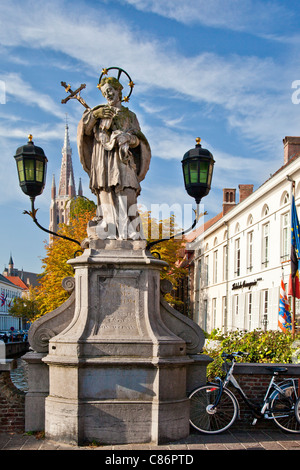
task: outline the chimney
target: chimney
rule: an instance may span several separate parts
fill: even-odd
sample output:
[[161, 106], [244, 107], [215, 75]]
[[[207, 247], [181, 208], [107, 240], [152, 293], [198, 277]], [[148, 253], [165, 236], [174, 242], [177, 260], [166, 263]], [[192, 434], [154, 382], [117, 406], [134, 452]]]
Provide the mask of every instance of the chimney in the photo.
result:
[[297, 137], [287, 136], [283, 139], [284, 149], [284, 164], [286, 164], [292, 157], [298, 153], [300, 153], [300, 137]]
[[236, 204], [235, 200], [236, 194], [236, 189], [234, 188], [224, 188], [223, 191], [223, 216], [233, 208]]
[[239, 187], [239, 202], [241, 202], [245, 199], [250, 195], [253, 193], [253, 184], [240, 184]]

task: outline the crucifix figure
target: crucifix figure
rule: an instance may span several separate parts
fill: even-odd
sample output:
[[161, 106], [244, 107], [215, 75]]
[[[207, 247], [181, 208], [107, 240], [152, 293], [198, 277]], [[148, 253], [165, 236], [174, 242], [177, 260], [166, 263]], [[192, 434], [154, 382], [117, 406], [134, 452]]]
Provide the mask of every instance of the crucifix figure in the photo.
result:
[[[137, 198], [141, 191], [140, 182], [144, 179], [149, 167], [151, 156], [151, 151], [147, 139], [141, 131], [136, 115], [122, 104], [122, 92], [123, 87], [118, 78], [106, 76], [109, 69], [104, 69], [100, 77], [98, 86], [107, 102], [107, 104], [97, 106], [92, 109], [87, 108], [84, 112], [78, 127], [77, 137], [80, 160], [90, 179], [90, 188], [97, 198], [97, 215], [93, 222], [96, 226], [96, 232], [99, 238], [136, 239], [142, 238], [141, 225], [136, 223], [138, 219]], [[132, 91], [133, 84], [130, 79], [129, 85]], [[124, 70], [118, 68], [119, 74]], [[123, 100], [128, 101], [126, 96]]]

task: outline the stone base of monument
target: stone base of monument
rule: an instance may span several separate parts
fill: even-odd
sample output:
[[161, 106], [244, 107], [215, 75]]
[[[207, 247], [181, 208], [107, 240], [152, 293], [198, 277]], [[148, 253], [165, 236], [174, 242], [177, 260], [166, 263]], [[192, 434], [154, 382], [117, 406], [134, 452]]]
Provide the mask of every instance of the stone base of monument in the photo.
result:
[[167, 264], [145, 252], [145, 241], [111, 241], [91, 240], [89, 249], [85, 250], [82, 256], [69, 261], [75, 269], [75, 313], [72, 321], [62, 332], [50, 339], [48, 355], [42, 360], [49, 366], [49, 393], [45, 405], [45, 432], [47, 438], [77, 445], [94, 440], [102, 444], [117, 444], [145, 442], [161, 443], [186, 437], [189, 433], [189, 404], [186, 392], [186, 378], [187, 368], [193, 361], [186, 353], [186, 342], [170, 330], [162, 320], [160, 312], [160, 272]]

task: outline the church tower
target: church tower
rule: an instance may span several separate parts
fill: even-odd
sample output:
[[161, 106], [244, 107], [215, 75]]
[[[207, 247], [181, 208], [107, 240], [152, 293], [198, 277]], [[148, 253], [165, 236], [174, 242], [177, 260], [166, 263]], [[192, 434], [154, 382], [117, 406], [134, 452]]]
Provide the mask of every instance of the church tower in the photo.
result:
[[[62, 150], [62, 158], [58, 191], [57, 190], [55, 180], [55, 176], [53, 175], [51, 192], [50, 219], [49, 230], [53, 232], [57, 232], [60, 223], [69, 223], [69, 204], [72, 198], [76, 197], [76, 192], [72, 160], [72, 150], [70, 145], [68, 124], [66, 123], [65, 129], [64, 144]], [[83, 196], [82, 189], [81, 178], [79, 181], [78, 196]], [[50, 234], [50, 243], [52, 238]]]

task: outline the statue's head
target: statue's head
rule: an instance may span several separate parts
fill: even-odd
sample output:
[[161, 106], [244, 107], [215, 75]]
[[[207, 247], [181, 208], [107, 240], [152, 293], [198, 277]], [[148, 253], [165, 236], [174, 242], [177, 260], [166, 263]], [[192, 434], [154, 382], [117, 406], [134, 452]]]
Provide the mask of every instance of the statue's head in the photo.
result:
[[116, 90], [118, 90], [120, 100], [122, 100], [122, 93], [123, 87], [119, 81], [114, 77], [103, 77], [98, 86], [98, 87], [102, 92], [102, 87], [106, 84], [108, 84], [114, 88]]

